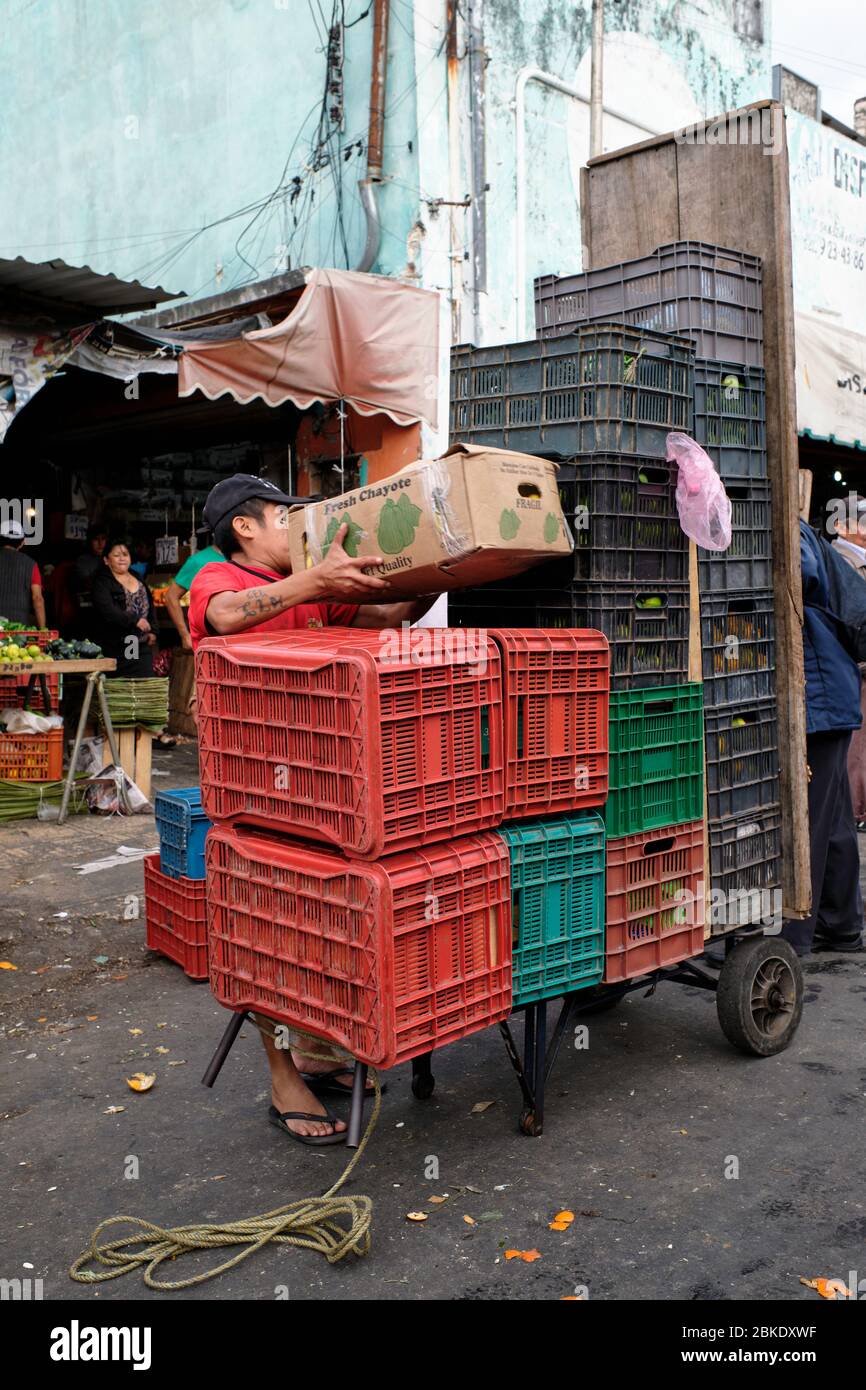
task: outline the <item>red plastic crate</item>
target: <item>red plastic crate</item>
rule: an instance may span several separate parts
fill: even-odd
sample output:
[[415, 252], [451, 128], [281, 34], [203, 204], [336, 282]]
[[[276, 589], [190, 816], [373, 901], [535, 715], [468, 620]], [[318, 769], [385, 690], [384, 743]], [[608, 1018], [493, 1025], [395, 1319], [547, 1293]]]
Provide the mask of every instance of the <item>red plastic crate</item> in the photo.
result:
[[608, 793], [608, 717], [610, 674], [609, 644], [603, 633], [589, 629], [558, 630], [489, 628], [488, 632], [501, 649], [505, 702], [506, 818], [563, 813], [604, 804]]
[[[28, 674], [12, 676], [0, 676], [0, 709], [24, 707], [28, 678]], [[26, 645], [36, 644], [43, 651], [49, 642], [59, 636], [59, 631], [50, 629], [43, 632], [36, 630], [7, 634], [16, 641]], [[46, 677], [53, 711], [59, 709], [59, 694], [60, 676], [53, 674]], [[31, 702], [31, 707], [39, 713], [43, 712], [41, 684], [36, 681]], [[32, 672], [39, 674], [39, 664], [31, 668]]]
[[495, 826], [504, 815], [501, 659], [494, 641], [459, 630], [442, 629], [366, 632], [335, 628], [306, 633], [243, 635], [205, 640], [199, 647], [196, 666], [197, 714], [203, 811], [212, 820], [253, 824], [329, 844], [357, 858], [379, 858], [382, 854]]
[[159, 952], [180, 965], [189, 979], [202, 980], [208, 979], [205, 881], [185, 878], [170, 878], [159, 869], [159, 851], [144, 856], [144, 872], [146, 923], [146, 943], [149, 949]]
[[604, 983], [621, 982], [702, 953], [704, 946], [704, 829], [703, 820], [608, 840], [606, 866], [606, 954]]
[[0, 780], [10, 780], [30, 782], [54, 781], [61, 780], [63, 773], [63, 727], [58, 727], [43, 733], [0, 733]]
[[210, 984], [217, 1001], [235, 1010], [250, 1009], [344, 1047], [354, 1058], [387, 1068], [505, 1019], [512, 1004], [511, 903], [508, 849], [499, 835], [483, 833], [366, 863], [265, 833], [221, 825], [209, 832], [206, 851]]

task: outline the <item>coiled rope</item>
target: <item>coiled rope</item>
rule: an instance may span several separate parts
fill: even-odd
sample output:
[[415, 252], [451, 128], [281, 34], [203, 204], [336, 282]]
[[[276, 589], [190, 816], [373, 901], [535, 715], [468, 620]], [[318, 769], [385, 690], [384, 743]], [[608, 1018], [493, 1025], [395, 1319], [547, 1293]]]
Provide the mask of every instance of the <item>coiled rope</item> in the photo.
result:
[[[361, 1142], [338, 1180], [321, 1196], [295, 1201], [263, 1214], [224, 1223], [202, 1224], [165, 1228], [138, 1217], [119, 1215], [101, 1221], [93, 1231], [88, 1248], [74, 1261], [68, 1272], [74, 1281], [91, 1284], [108, 1281], [141, 1269], [145, 1286], [155, 1290], [179, 1290], [201, 1284], [237, 1266], [271, 1242], [319, 1251], [333, 1265], [351, 1253], [361, 1258], [370, 1252], [373, 1201], [367, 1196], [337, 1196], [358, 1163], [374, 1131], [381, 1108], [381, 1086], [376, 1069], [369, 1068], [375, 1094], [373, 1108]], [[244, 1247], [230, 1258], [209, 1269], [181, 1280], [156, 1280], [155, 1275], [163, 1263], [195, 1251], [239, 1246]], [[292, 1049], [319, 1060], [354, 1061], [338, 1048], [323, 1053], [321, 1041], [303, 1035], [304, 1045], [295, 1044]], [[99, 1244], [104, 1231], [119, 1225], [131, 1225], [137, 1233]], [[255, 1026], [273, 1038], [275, 1034], [269, 1020], [251, 1014]], [[92, 1263], [102, 1268], [86, 1269]]]

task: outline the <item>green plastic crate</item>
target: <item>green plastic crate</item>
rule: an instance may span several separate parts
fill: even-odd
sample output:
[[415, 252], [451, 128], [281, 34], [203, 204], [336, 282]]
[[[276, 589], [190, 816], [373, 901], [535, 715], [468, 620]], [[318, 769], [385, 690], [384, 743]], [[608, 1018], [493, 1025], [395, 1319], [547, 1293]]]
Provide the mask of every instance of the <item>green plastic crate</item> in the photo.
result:
[[607, 835], [611, 838], [630, 835], [646, 830], [703, 819], [704, 809], [703, 747], [703, 692], [701, 683], [693, 683], [611, 693], [609, 712], [609, 797], [603, 812]]
[[510, 854], [512, 897], [513, 1001], [518, 1006], [595, 984], [601, 979], [604, 966], [605, 829], [600, 815], [593, 813], [578, 817], [567, 817], [503, 826], [498, 832], [506, 842]]

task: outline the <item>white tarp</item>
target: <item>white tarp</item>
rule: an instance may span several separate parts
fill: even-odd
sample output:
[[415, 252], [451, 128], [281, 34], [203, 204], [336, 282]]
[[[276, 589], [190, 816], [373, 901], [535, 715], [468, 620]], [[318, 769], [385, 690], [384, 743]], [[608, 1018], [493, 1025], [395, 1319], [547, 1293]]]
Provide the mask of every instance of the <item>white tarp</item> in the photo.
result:
[[820, 437], [832, 437], [841, 443], [866, 445], [866, 243], [866, 147], [790, 109], [786, 113], [790, 176], [793, 274], [796, 328], [798, 428]]
[[838, 442], [866, 449], [866, 338], [836, 325], [798, 312], [795, 317], [797, 372], [797, 410], [799, 431], [807, 430], [819, 438], [832, 438]]

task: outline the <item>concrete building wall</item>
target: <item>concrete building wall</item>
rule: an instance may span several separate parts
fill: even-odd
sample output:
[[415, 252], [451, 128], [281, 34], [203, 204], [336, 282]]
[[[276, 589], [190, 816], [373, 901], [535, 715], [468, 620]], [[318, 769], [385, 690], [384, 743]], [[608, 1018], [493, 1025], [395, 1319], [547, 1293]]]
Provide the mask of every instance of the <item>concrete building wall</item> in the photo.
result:
[[[301, 264], [356, 265], [364, 244], [365, 224], [356, 186], [365, 169], [372, 29], [367, 0], [346, 0], [344, 129], [331, 131], [329, 151], [316, 140], [327, 72], [322, 20], [341, 10], [332, 0], [149, 0], [145, 5], [102, 0], [33, 0], [6, 25], [0, 53], [0, 132], [7, 162], [0, 221], [0, 254], [63, 258], [203, 297]], [[580, 269], [579, 170], [588, 155], [588, 105], [531, 82], [525, 90], [525, 164], [517, 170], [515, 97], [518, 75], [527, 65], [554, 74], [588, 97], [590, 0], [461, 0], [455, 63], [449, 80], [446, 52], [446, 0], [391, 0], [385, 131], [385, 182], [379, 190], [383, 234], [376, 269], [444, 290], [451, 303], [445, 337], [491, 341], [532, 334], [531, 278], [541, 272]], [[609, 0], [605, 62], [605, 145], [610, 148], [770, 94], [768, 0]], [[484, 293], [473, 294], [472, 209], [448, 207], [473, 193], [468, 45], [470, 20], [484, 36], [487, 273]], [[524, 255], [517, 265], [516, 187], [520, 177], [525, 187]], [[518, 322], [517, 284], [524, 285], [525, 311]]]

